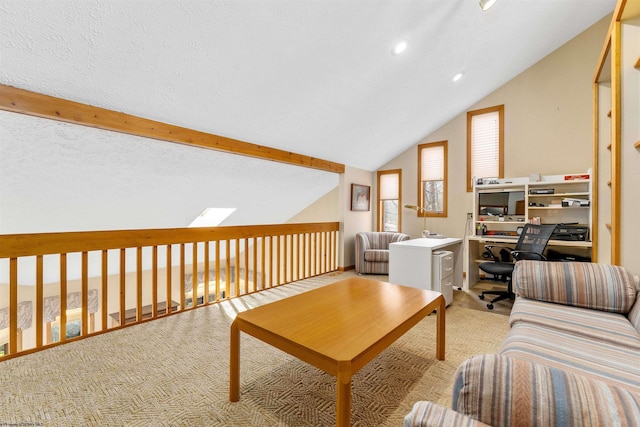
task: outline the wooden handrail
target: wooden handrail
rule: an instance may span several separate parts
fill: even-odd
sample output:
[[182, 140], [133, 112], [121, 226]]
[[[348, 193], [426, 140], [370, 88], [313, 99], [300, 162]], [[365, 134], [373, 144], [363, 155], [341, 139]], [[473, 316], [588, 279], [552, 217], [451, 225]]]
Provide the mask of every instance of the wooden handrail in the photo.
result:
[[[299, 234], [305, 230], [309, 233], [309, 224], [283, 224], [275, 225], [235, 226], [203, 228], [178, 228], [156, 229], [101, 231], [46, 233], [0, 235], [0, 258], [8, 258], [63, 253], [69, 253], [128, 247], [141, 247], [183, 243], [199, 241], [219, 241], [240, 238], [250, 238], [266, 236]], [[313, 223], [313, 232], [335, 231], [336, 223], [328, 222], [326, 223]]]
[[[98, 231], [0, 235], [0, 260], [8, 260], [8, 283], [0, 284], [0, 295], [8, 295], [8, 307], [0, 301], [0, 310], [8, 308], [8, 345], [0, 344], [0, 349], [6, 353], [2, 360], [145, 321], [229, 299], [336, 270], [337, 266], [339, 222], [166, 229]], [[72, 321], [81, 318], [79, 337], [67, 337], [67, 311]], [[52, 274], [46, 270], [52, 265], [42, 260], [58, 256], [54, 274], [58, 279], [51, 281]], [[33, 313], [19, 313], [19, 303], [32, 300]], [[53, 326], [59, 329], [59, 342], [49, 342]], [[35, 273], [34, 283], [21, 283], [30, 280], [32, 268]], [[54, 307], [48, 302], [52, 297], [59, 303]], [[72, 255], [79, 254], [79, 262], [74, 262]], [[28, 317], [30, 324], [26, 326], [23, 317]], [[160, 257], [159, 248], [167, 253]], [[128, 259], [127, 250], [131, 251], [132, 259]], [[109, 251], [119, 256], [110, 258]], [[93, 303], [88, 299], [91, 291]], [[94, 253], [100, 256], [90, 257]]]

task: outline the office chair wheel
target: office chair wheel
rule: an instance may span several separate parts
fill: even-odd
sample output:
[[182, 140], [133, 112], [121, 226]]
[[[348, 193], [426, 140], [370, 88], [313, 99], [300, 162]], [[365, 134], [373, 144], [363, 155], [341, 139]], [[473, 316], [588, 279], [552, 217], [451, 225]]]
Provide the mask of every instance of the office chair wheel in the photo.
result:
[[491, 310], [494, 308], [493, 303], [488, 303], [487, 306], [488, 309]]
[[485, 299], [485, 295], [481, 294], [479, 294], [478, 297], [480, 300], [484, 300]]

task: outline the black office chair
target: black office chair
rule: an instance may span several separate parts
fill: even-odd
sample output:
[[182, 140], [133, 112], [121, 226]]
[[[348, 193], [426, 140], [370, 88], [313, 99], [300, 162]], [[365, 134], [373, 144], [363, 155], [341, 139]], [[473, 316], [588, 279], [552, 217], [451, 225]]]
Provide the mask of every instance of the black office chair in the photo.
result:
[[479, 296], [480, 300], [484, 300], [486, 294], [497, 296], [487, 304], [487, 309], [493, 309], [493, 304], [498, 301], [515, 298], [512, 288], [512, 276], [515, 264], [511, 260], [511, 258], [516, 261], [524, 259], [539, 260], [546, 260], [543, 253], [556, 227], [556, 224], [537, 225], [529, 224], [525, 224], [518, 241], [514, 249], [502, 247], [499, 255], [492, 252], [496, 245], [489, 245], [485, 246], [487, 256], [493, 258], [494, 262], [484, 262], [479, 265], [480, 270], [492, 275], [494, 279], [507, 283], [507, 291], [483, 291]]

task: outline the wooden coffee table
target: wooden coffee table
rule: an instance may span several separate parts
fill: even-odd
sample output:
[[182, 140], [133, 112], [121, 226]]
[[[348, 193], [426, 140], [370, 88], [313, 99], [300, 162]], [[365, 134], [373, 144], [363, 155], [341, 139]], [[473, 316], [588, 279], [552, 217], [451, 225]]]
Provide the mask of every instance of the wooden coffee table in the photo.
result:
[[339, 282], [239, 313], [230, 328], [230, 402], [238, 401], [240, 392], [240, 331], [247, 333], [324, 371], [337, 377], [336, 426], [346, 426], [350, 424], [351, 395], [351, 377], [392, 343], [433, 311], [437, 310], [436, 358], [443, 361], [445, 356], [445, 301], [440, 293], [358, 277], [354, 277]]

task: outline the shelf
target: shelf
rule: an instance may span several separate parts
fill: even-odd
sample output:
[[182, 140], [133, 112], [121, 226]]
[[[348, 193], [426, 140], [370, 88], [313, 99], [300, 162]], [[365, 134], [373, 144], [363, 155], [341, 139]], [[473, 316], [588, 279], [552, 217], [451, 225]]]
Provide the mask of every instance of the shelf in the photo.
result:
[[[505, 236], [495, 236], [486, 235], [482, 236], [469, 236], [468, 239], [482, 243], [510, 243], [514, 244], [517, 243], [518, 237], [514, 236], [513, 237]], [[574, 241], [554, 240], [550, 240], [548, 245], [551, 246], [577, 247], [588, 248], [592, 247], [592, 241]]]
[[591, 181], [588, 179], [575, 179], [573, 180], [568, 180], [548, 181], [532, 182], [528, 183], [529, 187], [533, 187], [542, 186], [542, 187], [549, 186], [563, 185], [580, 184], [587, 184]]
[[568, 209], [566, 210], [573, 209], [587, 209], [591, 207], [589, 206], [560, 206], [556, 207], [546, 206], [542, 207], [536, 206], [531, 206], [530, 205], [529, 210], [563, 210]]
[[580, 196], [589, 196], [589, 192], [575, 192], [573, 193], [564, 193], [544, 194], [529, 194], [528, 197], [559, 197]]
[[515, 221], [511, 220], [507, 221], [508, 220], [502, 221], [492, 221], [485, 220], [481, 221], [475, 221], [477, 225], [478, 224], [525, 224], [525, 222], [524, 220], [520, 221]]

